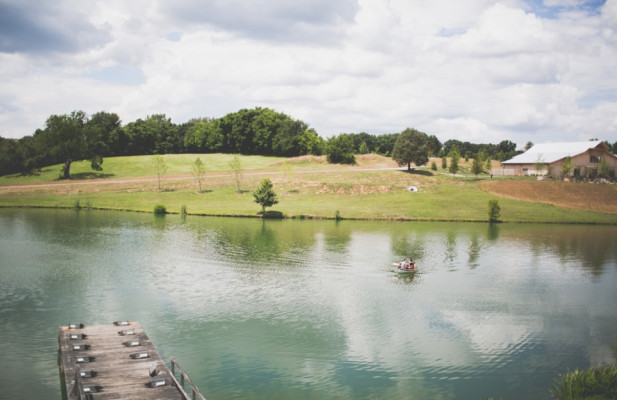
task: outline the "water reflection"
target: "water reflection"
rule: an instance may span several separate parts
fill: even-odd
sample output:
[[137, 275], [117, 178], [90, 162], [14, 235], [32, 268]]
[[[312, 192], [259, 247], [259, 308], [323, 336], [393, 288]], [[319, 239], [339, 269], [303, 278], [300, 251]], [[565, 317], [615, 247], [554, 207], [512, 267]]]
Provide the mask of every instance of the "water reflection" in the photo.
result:
[[[164, 357], [175, 356], [210, 399], [281, 398], [307, 399], [328, 398], [533, 398], [544, 397], [555, 376], [567, 368], [580, 368], [616, 360], [617, 294], [617, 227], [581, 226], [323, 221], [298, 221], [167, 216], [158, 219], [149, 214], [29, 210], [0, 210], [0, 310], [3, 359], [16, 365], [0, 382], [0, 398], [47, 398], [59, 389], [54, 350], [57, 326], [73, 319], [98, 324], [120, 319], [140, 320]], [[413, 276], [395, 274], [391, 262], [414, 256], [421, 270]], [[34, 368], [27, 354], [40, 353]], [[25, 350], [19, 344], [27, 336], [31, 345]]]
[[469, 256], [468, 261], [469, 267], [473, 269], [479, 266], [478, 260], [480, 255], [481, 246], [480, 245], [479, 238], [477, 233], [473, 233], [471, 239], [468, 252]]

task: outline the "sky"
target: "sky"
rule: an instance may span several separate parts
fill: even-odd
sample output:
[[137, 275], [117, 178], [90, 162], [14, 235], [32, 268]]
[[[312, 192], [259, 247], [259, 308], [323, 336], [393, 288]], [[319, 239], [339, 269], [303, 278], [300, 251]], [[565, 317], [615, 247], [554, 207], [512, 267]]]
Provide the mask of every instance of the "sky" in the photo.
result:
[[521, 148], [529, 141], [536, 143], [597, 139], [617, 142], [617, 0], [307, 0], [300, 2], [285, 0], [89, 0], [0, 0], [0, 137], [21, 138], [44, 126], [49, 115], [81, 110], [91, 114], [101, 111], [118, 113], [124, 124], [162, 112], [177, 125], [199, 117], [217, 118], [244, 108], [267, 107], [305, 122], [324, 138], [343, 133], [397, 133], [410, 126], [442, 140], [456, 139], [476, 143], [496, 143], [510, 139]]

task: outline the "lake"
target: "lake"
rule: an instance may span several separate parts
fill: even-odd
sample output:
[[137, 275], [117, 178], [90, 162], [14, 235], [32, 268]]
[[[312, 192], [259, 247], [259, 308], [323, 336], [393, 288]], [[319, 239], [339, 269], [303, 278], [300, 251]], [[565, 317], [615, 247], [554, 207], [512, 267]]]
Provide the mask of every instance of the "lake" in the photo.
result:
[[[166, 361], [174, 356], [208, 399], [421, 399], [550, 398], [549, 388], [561, 372], [617, 361], [617, 226], [350, 221], [270, 220], [144, 214], [96, 211], [0, 209], [0, 358], [3, 368], [0, 378], [0, 398], [61, 399], [57, 354], [57, 327], [73, 322], [103, 325], [122, 318], [140, 322]], [[421, 268], [413, 277], [397, 275], [391, 264], [411, 255]]]

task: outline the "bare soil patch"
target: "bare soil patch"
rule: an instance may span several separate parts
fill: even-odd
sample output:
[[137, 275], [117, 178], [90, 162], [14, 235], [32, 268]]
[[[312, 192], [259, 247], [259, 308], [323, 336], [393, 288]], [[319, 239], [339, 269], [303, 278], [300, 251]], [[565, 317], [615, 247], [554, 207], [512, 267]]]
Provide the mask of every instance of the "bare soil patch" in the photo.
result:
[[486, 182], [482, 184], [483, 188], [496, 195], [513, 199], [551, 204], [561, 207], [575, 209], [611, 213], [617, 213], [617, 185], [611, 184], [576, 183], [572, 182], [550, 181], [519, 181], [506, 180]]
[[305, 155], [277, 161], [268, 165], [271, 167], [277, 167], [287, 163], [294, 165], [295, 164], [305, 164], [328, 165], [329, 168], [334, 169], [343, 169], [390, 168], [396, 168], [398, 167], [397, 163], [390, 158], [371, 153], [369, 154], [355, 155], [356, 161], [356, 165], [340, 164], [329, 164], [327, 160], [326, 156]]

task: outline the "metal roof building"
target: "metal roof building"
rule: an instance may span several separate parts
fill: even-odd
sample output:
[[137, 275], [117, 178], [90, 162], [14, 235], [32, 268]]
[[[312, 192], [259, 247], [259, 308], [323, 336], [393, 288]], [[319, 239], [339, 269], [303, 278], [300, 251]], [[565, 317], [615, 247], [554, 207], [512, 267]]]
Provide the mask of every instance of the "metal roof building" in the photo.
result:
[[538, 144], [533, 146], [525, 152], [501, 163], [502, 171], [493, 171], [498, 175], [549, 175], [558, 176], [563, 175], [563, 161], [570, 156], [572, 169], [577, 168], [582, 176], [595, 175], [601, 160], [605, 160], [611, 169], [617, 168], [617, 156], [611, 154], [604, 142], [598, 141], [586, 141], [582, 142], [567, 142]]
[[551, 163], [561, 160], [569, 156], [573, 157], [586, 152], [591, 149], [594, 149], [601, 145], [605, 146], [603, 142], [597, 141], [584, 141], [582, 142], [573, 142], [551, 143], [537, 144], [532, 146], [529, 150], [506, 161], [501, 162], [505, 165], [510, 164], [533, 164], [538, 162]]

